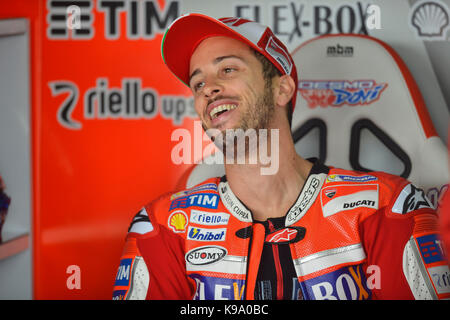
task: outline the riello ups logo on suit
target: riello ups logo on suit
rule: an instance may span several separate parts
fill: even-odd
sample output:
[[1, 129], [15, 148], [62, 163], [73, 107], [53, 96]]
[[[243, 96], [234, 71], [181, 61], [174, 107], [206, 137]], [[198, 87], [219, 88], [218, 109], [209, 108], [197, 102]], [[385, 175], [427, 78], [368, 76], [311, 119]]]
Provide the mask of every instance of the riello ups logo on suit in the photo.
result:
[[[85, 121], [99, 119], [103, 120], [112, 119], [132, 120], [137, 119], [152, 119], [159, 114], [166, 119], [172, 120], [174, 125], [180, 125], [186, 117], [197, 118], [193, 105], [193, 98], [180, 95], [160, 95], [157, 88], [143, 86], [143, 78], [155, 77], [164, 66], [159, 61], [156, 67], [157, 62], [147, 61], [143, 54], [156, 35], [162, 35], [170, 24], [180, 15], [180, 3], [176, 1], [138, 0], [114, 1], [90, 1], [84, 0], [72, 1], [48, 0], [46, 4], [47, 8], [46, 23], [46, 36], [53, 48], [59, 44], [65, 52], [67, 42], [80, 49], [80, 56], [100, 55], [109, 48], [130, 48], [125, 58], [116, 55], [114, 60], [126, 59], [119, 65], [106, 66], [102, 59], [95, 60], [95, 64], [109, 71], [100, 75], [98, 69], [93, 69], [91, 74], [82, 75], [84, 88], [90, 82], [89, 88], [81, 90], [81, 82], [71, 80], [65, 77], [46, 82], [53, 98], [58, 98], [57, 119], [59, 124], [66, 129], [78, 130], [82, 128]], [[130, 60], [135, 59], [141, 61], [146, 67], [141, 77], [120, 77], [118, 84], [116, 75], [128, 72], [126, 67]], [[72, 62], [72, 70], [78, 68], [81, 57]], [[146, 40], [137, 44], [136, 40]], [[104, 54], [115, 55], [111, 51]], [[85, 46], [91, 42], [93, 46]], [[97, 72], [98, 76], [91, 76]], [[106, 46], [102, 44], [107, 40]]]

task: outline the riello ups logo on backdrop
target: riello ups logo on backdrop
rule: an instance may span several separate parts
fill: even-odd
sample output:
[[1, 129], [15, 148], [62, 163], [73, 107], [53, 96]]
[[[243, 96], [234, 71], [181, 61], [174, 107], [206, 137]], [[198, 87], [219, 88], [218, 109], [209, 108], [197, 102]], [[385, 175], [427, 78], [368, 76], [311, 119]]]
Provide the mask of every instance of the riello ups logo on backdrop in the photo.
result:
[[[56, 41], [85, 40], [90, 40], [97, 36], [103, 36], [107, 39], [113, 41], [123, 37], [130, 40], [144, 39], [151, 40], [158, 34], [163, 34], [167, 28], [180, 14], [180, 3], [176, 1], [167, 1], [162, 9], [157, 0], [95, 1], [79, 0], [73, 1], [47, 0], [47, 27], [46, 32], [48, 39]], [[192, 97], [173, 95], [161, 96], [156, 89], [143, 86], [141, 78], [129, 77], [123, 77], [119, 86], [111, 86], [109, 77], [99, 77], [93, 80], [92, 86], [81, 94], [79, 88], [75, 82], [65, 79], [60, 79], [48, 82], [49, 88], [53, 97], [64, 96], [57, 110], [57, 120], [62, 127], [69, 129], [77, 130], [82, 128], [83, 123], [73, 117], [74, 111], [79, 108], [83, 109], [83, 120], [104, 119], [152, 119], [159, 113], [163, 118], [171, 120], [175, 126], [181, 124], [186, 117], [196, 118]], [[95, 28], [93, 23], [100, 15], [104, 16], [104, 27]], [[125, 16], [126, 26], [122, 28], [119, 21], [123, 21], [122, 16]], [[120, 33], [125, 29], [125, 34]]]
[[194, 98], [174, 95], [161, 95], [153, 88], [147, 88], [142, 86], [142, 82], [140, 78], [122, 78], [121, 87], [113, 87], [109, 85], [108, 78], [101, 77], [96, 79], [95, 85], [87, 90], [81, 98], [78, 87], [74, 82], [67, 80], [50, 81], [48, 84], [52, 94], [55, 98], [60, 95], [65, 96], [58, 108], [57, 115], [57, 119], [60, 125], [65, 128], [75, 130], [81, 129], [83, 124], [77, 119], [73, 118], [73, 113], [78, 106], [82, 105], [83, 120], [108, 119], [122, 119], [126, 120], [141, 119], [153, 119], [159, 113], [162, 118], [171, 120], [174, 125], [180, 125], [185, 118], [197, 118], [193, 103]]

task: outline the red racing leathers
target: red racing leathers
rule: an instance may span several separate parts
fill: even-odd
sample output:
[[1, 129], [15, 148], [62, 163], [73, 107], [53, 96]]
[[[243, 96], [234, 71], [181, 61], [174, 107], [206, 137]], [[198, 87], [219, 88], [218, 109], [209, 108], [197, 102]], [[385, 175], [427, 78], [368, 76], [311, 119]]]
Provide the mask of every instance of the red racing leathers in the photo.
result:
[[129, 229], [114, 288], [113, 299], [254, 299], [262, 248], [265, 243], [288, 244], [297, 279], [295, 288], [302, 299], [441, 299], [450, 297], [449, 268], [445, 260], [438, 235], [437, 216], [422, 191], [402, 178], [381, 172], [364, 173], [331, 168], [315, 163], [297, 200], [286, 214], [283, 227], [268, 233], [261, 224], [252, 222], [252, 214], [233, 193], [225, 178], [212, 178], [188, 190], [164, 195], [143, 208], [134, 218]]

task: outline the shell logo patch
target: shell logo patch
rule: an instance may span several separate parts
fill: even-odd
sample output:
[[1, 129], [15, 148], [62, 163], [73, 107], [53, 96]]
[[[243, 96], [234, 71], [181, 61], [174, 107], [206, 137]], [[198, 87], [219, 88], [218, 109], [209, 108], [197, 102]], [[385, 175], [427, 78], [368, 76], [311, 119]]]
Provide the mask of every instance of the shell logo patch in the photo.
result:
[[177, 210], [170, 215], [168, 221], [168, 225], [174, 232], [179, 233], [184, 233], [186, 230], [188, 219], [185, 212], [181, 211], [182, 210]]

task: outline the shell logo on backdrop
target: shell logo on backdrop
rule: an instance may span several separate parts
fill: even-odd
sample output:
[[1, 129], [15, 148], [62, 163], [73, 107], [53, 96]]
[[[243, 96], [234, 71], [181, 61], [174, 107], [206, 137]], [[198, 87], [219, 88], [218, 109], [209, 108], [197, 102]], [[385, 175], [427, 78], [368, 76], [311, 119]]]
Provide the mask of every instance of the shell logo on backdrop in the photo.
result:
[[412, 7], [410, 11], [410, 25], [418, 37], [424, 40], [447, 40], [447, 32], [450, 26], [450, 11], [447, 5], [441, 1], [434, 0], [432, 1], [417, 1]]

